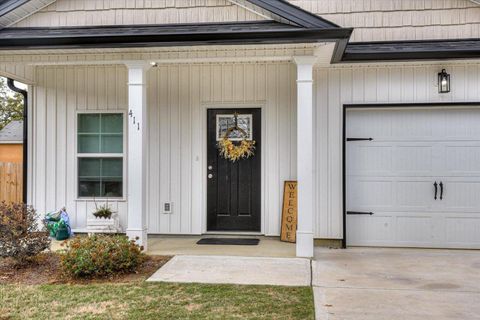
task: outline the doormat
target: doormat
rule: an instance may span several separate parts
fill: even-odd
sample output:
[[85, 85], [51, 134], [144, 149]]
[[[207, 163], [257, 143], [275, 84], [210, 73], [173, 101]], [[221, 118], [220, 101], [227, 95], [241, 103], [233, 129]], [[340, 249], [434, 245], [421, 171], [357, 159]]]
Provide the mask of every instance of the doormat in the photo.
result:
[[259, 239], [245, 238], [203, 238], [196, 243], [199, 245], [258, 245], [259, 241], [261, 241]]

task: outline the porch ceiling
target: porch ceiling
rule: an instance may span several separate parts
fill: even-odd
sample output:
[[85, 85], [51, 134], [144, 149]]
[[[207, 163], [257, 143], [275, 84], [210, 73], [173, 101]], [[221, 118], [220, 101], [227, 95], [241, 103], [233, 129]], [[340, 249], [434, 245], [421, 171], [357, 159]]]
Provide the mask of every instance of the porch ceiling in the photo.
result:
[[116, 48], [70, 49], [38, 49], [26, 51], [22, 50], [16, 50], [0, 51], [0, 66], [17, 64], [26, 66], [49, 65], [123, 64], [129, 61], [138, 61], [155, 62], [159, 64], [196, 63], [215, 63], [230, 62], [291, 61], [293, 56], [301, 56], [316, 55], [319, 59], [319, 63], [329, 63], [335, 43], [301, 43], [299, 44], [281, 44], [231, 45], [191, 46], [172, 47]]

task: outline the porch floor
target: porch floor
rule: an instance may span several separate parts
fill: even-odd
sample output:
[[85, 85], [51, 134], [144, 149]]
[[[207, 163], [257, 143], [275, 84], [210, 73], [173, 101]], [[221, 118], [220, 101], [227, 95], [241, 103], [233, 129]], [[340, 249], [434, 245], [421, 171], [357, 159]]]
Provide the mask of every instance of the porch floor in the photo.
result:
[[[203, 238], [221, 237], [222, 238], [234, 236], [203, 235], [205, 236], [170, 236], [148, 235], [148, 249], [147, 254], [154, 255], [199, 255], [234, 256], [257, 257], [274, 257], [291, 258], [296, 257], [295, 252], [295, 244], [283, 242], [280, 241], [278, 237], [250, 236], [245, 236], [239, 235], [235, 238], [256, 238], [260, 239], [259, 244], [254, 246], [242, 245], [197, 245], [196, 242]], [[61, 245], [62, 241], [57, 241], [53, 240], [51, 246], [51, 250], [56, 251], [62, 249]]]
[[[148, 242], [148, 254], [155, 255], [206, 255], [229, 256], [264, 257], [295, 257], [295, 244], [283, 242], [280, 241], [278, 237], [267, 237], [259, 236], [253, 237], [260, 239], [259, 244], [254, 246], [234, 245], [197, 245], [196, 242], [202, 238], [219, 237], [225, 238], [229, 236], [210, 236], [206, 235], [202, 236], [155, 236], [149, 235]], [[238, 235], [237, 238], [250, 238], [250, 237]]]

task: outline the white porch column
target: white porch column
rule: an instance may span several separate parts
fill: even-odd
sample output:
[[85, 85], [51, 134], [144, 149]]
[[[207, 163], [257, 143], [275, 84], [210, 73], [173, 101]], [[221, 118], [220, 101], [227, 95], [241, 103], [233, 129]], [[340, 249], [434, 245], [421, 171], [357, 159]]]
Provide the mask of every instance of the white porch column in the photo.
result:
[[300, 56], [294, 58], [297, 68], [297, 156], [298, 204], [298, 220], [296, 244], [296, 253], [297, 257], [301, 257], [312, 258], [314, 254], [313, 227], [314, 202], [313, 187], [313, 67], [314, 63], [317, 58], [313, 56]]
[[147, 122], [146, 80], [146, 73], [150, 65], [142, 61], [125, 62], [128, 69], [128, 114], [127, 118], [128, 128], [127, 187], [128, 217], [127, 236], [131, 239], [135, 239], [139, 245], [143, 246], [146, 251], [147, 249], [146, 203], [146, 144]]

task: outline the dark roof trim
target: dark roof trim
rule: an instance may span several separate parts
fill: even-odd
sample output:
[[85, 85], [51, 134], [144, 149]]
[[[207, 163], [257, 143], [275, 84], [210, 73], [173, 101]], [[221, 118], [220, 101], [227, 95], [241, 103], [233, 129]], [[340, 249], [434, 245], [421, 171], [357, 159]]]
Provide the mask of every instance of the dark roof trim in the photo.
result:
[[335, 24], [312, 13], [302, 9], [283, 0], [246, 0], [249, 2], [270, 12], [283, 18], [300, 26], [307, 28], [341, 28]]
[[271, 21], [267, 22], [229, 23], [209, 24], [118, 26], [75, 27], [61, 28], [9, 28], [0, 30], [0, 50], [21, 49], [94, 48], [113, 48], [136, 47], [169, 46], [201, 45], [218, 44], [252, 44], [256, 43], [267, 44], [290, 43], [302, 43], [325, 41], [335, 41], [341, 38], [348, 38], [353, 30], [340, 28], [328, 29], [318, 28], [306, 29]]
[[360, 42], [348, 43], [345, 50], [341, 55], [337, 53], [333, 62], [357, 62], [386, 61], [419, 60], [467, 59], [480, 58], [480, 39], [452, 39], [450, 40], [400, 41], [382, 42]]
[[30, 1], [31, 0], [0, 0], [0, 17], [12, 11]]

